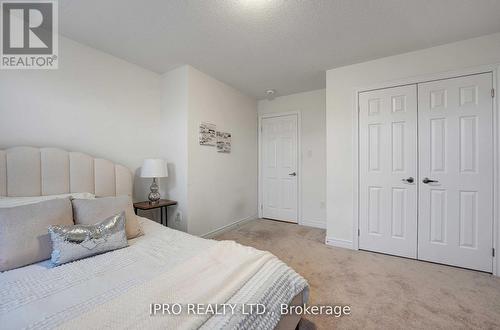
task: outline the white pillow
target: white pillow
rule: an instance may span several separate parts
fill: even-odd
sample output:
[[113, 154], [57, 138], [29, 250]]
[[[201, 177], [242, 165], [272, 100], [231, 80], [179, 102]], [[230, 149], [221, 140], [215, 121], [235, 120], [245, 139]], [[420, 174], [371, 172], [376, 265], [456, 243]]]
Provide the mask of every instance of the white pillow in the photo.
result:
[[51, 242], [48, 231], [48, 227], [52, 225], [73, 225], [72, 210], [72, 206], [69, 199], [55, 199], [34, 204], [0, 209], [0, 272], [20, 267], [50, 258], [52, 249]]
[[119, 196], [115, 197], [106, 197], [89, 200], [79, 199], [72, 199], [73, 213], [74, 224], [92, 225], [104, 219], [124, 211], [126, 219], [126, 225], [125, 227], [128, 240], [139, 236], [143, 234], [141, 227], [134, 212], [132, 200], [130, 196]]
[[95, 195], [90, 193], [68, 193], [70, 194], [50, 195], [43, 196], [23, 197], [4, 197], [0, 198], [0, 208], [5, 208], [33, 204], [49, 200], [65, 198], [76, 199], [95, 199]]

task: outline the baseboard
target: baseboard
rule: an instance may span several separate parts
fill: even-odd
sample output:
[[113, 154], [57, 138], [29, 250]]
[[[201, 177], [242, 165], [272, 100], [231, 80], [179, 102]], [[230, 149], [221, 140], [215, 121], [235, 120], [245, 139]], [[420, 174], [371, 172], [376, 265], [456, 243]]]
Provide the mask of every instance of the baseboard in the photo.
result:
[[331, 246], [349, 249], [354, 249], [353, 246], [353, 242], [349, 240], [339, 239], [328, 237], [324, 240], [326, 244]]
[[229, 230], [233, 228], [243, 224], [246, 222], [257, 219], [258, 218], [257, 214], [252, 216], [238, 220], [232, 223], [219, 228], [209, 232], [200, 236], [204, 238], [212, 238]]
[[300, 225], [312, 227], [323, 229], [326, 229], [326, 224], [324, 221], [310, 220], [302, 220], [300, 223]]

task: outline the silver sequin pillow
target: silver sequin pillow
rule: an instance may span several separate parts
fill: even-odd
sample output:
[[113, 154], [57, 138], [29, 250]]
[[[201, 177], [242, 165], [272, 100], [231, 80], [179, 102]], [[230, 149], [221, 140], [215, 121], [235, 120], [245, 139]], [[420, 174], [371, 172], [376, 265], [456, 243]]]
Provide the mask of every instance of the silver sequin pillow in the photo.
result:
[[103, 221], [93, 225], [70, 225], [72, 226], [56, 225], [50, 226], [48, 229], [52, 243], [51, 262], [57, 266], [72, 261], [114, 250], [128, 246], [125, 228], [125, 213], [122, 212], [108, 218]]

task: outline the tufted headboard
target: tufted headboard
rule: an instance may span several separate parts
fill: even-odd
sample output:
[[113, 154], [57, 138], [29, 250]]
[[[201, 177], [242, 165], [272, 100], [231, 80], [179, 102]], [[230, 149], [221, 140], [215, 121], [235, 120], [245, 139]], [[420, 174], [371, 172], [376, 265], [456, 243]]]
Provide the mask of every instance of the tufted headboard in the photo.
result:
[[56, 148], [14, 147], [0, 151], [0, 196], [19, 197], [53, 195], [77, 192], [90, 192], [99, 197], [125, 195], [132, 195], [132, 173], [127, 168], [104, 159], [94, 158], [86, 154], [78, 152], [70, 152]]

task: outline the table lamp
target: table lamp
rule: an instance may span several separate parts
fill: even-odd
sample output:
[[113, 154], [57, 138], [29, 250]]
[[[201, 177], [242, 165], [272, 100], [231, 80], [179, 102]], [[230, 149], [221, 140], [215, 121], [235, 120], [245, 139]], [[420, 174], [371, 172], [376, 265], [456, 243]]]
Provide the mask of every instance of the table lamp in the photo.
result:
[[142, 166], [141, 171], [141, 177], [146, 178], [153, 178], [153, 181], [150, 187], [150, 192], [148, 198], [151, 204], [158, 203], [161, 197], [159, 192], [159, 188], [157, 182], [157, 178], [168, 177], [168, 173], [167, 164], [165, 160], [161, 159], [145, 159]]

